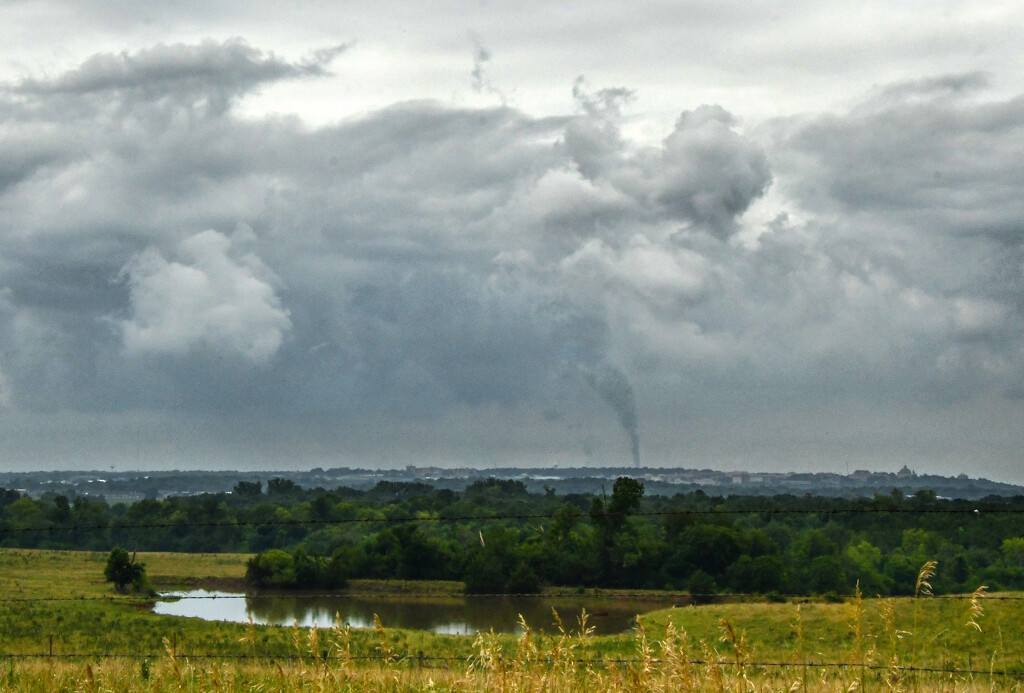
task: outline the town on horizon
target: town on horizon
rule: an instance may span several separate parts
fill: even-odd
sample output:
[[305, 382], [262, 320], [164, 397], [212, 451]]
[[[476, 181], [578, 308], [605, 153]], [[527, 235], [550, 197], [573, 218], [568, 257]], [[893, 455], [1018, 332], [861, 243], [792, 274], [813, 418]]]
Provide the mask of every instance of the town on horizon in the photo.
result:
[[961, 473], [955, 477], [918, 473], [904, 465], [895, 472], [856, 470], [846, 475], [833, 472], [760, 472], [617, 466], [600, 467], [474, 468], [406, 465], [403, 469], [327, 468], [316, 467], [306, 471], [171, 470], [167, 471], [119, 470], [0, 472], [0, 485], [33, 496], [54, 495], [102, 497], [109, 502], [133, 502], [141, 499], [205, 493], [229, 493], [238, 482], [266, 482], [273, 478], [287, 479], [305, 488], [336, 488], [341, 486], [365, 490], [381, 482], [430, 484], [435, 487], [461, 490], [478, 479], [495, 478], [521, 480], [532, 493], [552, 490], [561, 493], [601, 493], [616, 477], [629, 476], [643, 482], [649, 494], [670, 495], [701, 490], [714, 495], [752, 495], [805, 494], [841, 497], [871, 496], [895, 491], [907, 495], [929, 490], [940, 497], [974, 499], [989, 496], [1024, 496], [1024, 486], [977, 478]]

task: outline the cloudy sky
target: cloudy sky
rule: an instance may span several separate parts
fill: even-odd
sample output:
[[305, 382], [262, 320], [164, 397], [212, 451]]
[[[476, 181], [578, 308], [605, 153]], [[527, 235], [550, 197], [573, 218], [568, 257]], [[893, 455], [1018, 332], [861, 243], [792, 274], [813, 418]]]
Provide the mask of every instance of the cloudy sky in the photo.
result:
[[0, 15], [0, 468], [307, 468], [315, 466], [501, 465], [645, 465], [788, 471], [911, 468], [1024, 482], [1024, 3], [995, 1], [889, 2], [673, 0], [669, 2], [325, 2], [2, 0]]

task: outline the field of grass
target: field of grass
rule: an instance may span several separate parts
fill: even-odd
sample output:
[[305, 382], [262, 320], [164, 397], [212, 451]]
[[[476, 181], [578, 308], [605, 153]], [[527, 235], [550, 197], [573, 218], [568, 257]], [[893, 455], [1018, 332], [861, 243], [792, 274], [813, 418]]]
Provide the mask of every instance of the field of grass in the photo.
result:
[[[448, 636], [385, 628], [369, 631], [325, 628], [318, 631], [221, 623], [152, 614], [147, 601], [115, 595], [102, 578], [105, 555], [92, 553], [0, 549], [0, 691], [259, 690], [448, 691], [871, 690], [1024, 690], [1020, 678], [1005, 673], [1024, 674], [1024, 601], [986, 598], [952, 600], [935, 598], [789, 603], [730, 603], [666, 609], [643, 615], [639, 632], [612, 636], [580, 635], [576, 615], [564, 614], [566, 632], [516, 635]], [[157, 589], [238, 584], [244, 572], [244, 555], [140, 554]], [[391, 591], [450, 591], [452, 585], [391, 584]], [[957, 673], [912, 671], [905, 668], [958, 669]], [[91, 656], [47, 659], [52, 639], [53, 654]]]

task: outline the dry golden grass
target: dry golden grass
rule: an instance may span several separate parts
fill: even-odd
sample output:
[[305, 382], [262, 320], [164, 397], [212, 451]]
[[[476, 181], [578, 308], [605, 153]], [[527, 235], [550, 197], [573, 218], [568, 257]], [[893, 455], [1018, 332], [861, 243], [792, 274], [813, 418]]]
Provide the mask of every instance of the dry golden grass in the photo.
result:
[[379, 660], [363, 661], [350, 657], [348, 629], [293, 631], [294, 653], [288, 659], [196, 659], [176, 655], [168, 642], [165, 654], [152, 660], [119, 657], [81, 660], [40, 659], [10, 659], [0, 665], [0, 693], [47, 691], [105, 692], [124, 691], [220, 691], [224, 692], [345, 691], [368, 693], [402, 693], [415, 691], [525, 693], [665, 693], [767, 691], [937, 691], [953, 693], [1024, 690], [1019, 679], [995, 675], [916, 672], [889, 666], [878, 669], [858, 667], [808, 667], [800, 663], [779, 667], [765, 667], [752, 660], [742, 635], [727, 622], [720, 623], [724, 641], [733, 649], [730, 657], [717, 654], [710, 643], [692, 643], [685, 632], [669, 622], [663, 639], [651, 641], [641, 626], [633, 638], [634, 651], [628, 661], [595, 660], [588, 656], [587, 632], [571, 634], [564, 632], [543, 642], [528, 628], [516, 639], [514, 652], [509, 654], [500, 638], [483, 634], [475, 641], [475, 653], [467, 659], [443, 662], [395, 659], [389, 649], [387, 630], [377, 627]]
[[[0, 603], [0, 693], [11, 691], [347, 691], [384, 692], [427, 691], [525, 693], [812, 691], [1024, 691], [1024, 601], [993, 601], [982, 588], [960, 601], [926, 597], [931, 568], [926, 565], [918, 579], [918, 599], [855, 599], [843, 604], [812, 603], [798, 604], [736, 603], [663, 610], [645, 616], [634, 634], [594, 637], [584, 614], [552, 635], [538, 632], [523, 623], [520, 636], [485, 634], [475, 639], [387, 629], [379, 621], [376, 631], [259, 627], [158, 616], [127, 602], [89, 601]], [[111, 594], [101, 579], [103, 556], [89, 553], [1, 550], [0, 585], [5, 598], [97, 597]], [[152, 577], [163, 584], [186, 584], [195, 580], [236, 578], [244, 562], [239, 557], [146, 554]], [[149, 653], [145, 656], [39, 657], [47, 648], [47, 634], [55, 635], [55, 654]], [[960, 670], [956, 672], [914, 671], [931, 667]], [[217, 654], [220, 659], [182, 653]]]

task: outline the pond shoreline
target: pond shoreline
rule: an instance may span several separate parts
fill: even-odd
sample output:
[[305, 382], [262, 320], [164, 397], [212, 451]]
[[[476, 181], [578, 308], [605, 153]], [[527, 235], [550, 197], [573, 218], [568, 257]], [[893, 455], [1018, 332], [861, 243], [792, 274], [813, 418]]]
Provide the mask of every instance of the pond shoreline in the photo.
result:
[[250, 619], [257, 625], [310, 627], [315, 624], [325, 627], [337, 624], [359, 629], [373, 629], [378, 618], [386, 627], [430, 632], [442, 635], [466, 635], [480, 632], [515, 633], [521, 631], [522, 620], [541, 631], [558, 632], [560, 619], [572, 630], [578, 630], [581, 613], [587, 612], [587, 625], [599, 634], [627, 633], [634, 628], [637, 615], [674, 605], [671, 600], [653, 601], [594, 595], [564, 594], [558, 595], [490, 596], [451, 594], [363, 592], [359, 593], [275, 592], [248, 593], [200, 590], [165, 592], [152, 608], [156, 615], [198, 618], [203, 620], [247, 623]]
[[[244, 578], [223, 576], [207, 576], [153, 580], [153, 587], [159, 591], [176, 591], [196, 589], [211, 591], [239, 592], [251, 595], [296, 595], [329, 593], [340, 596], [357, 596], [377, 595], [451, 597], [495, 596], [491, 595], [476, 595], [465, 592], [465, 583], [458, 581], [425, 580], [361, 579], [349, 579], [347, 587], [330, 589], [289, 589], [256, 587]], [[629, 590], [623, 589], [562, 586], [547, 586], [535, 595], [506, 595], [513, 596], [552, 598], [572, 598], [585, 597], [605, 599], [649, 600], [660, 602], [671, 601], [680, 606], [696, 603], [696, 599], [690, 593], [664, 590]], [[740, 596], [732, 595], [702, 597], [704, 602], [745, 601], [764, 601], [759, 595]]]

